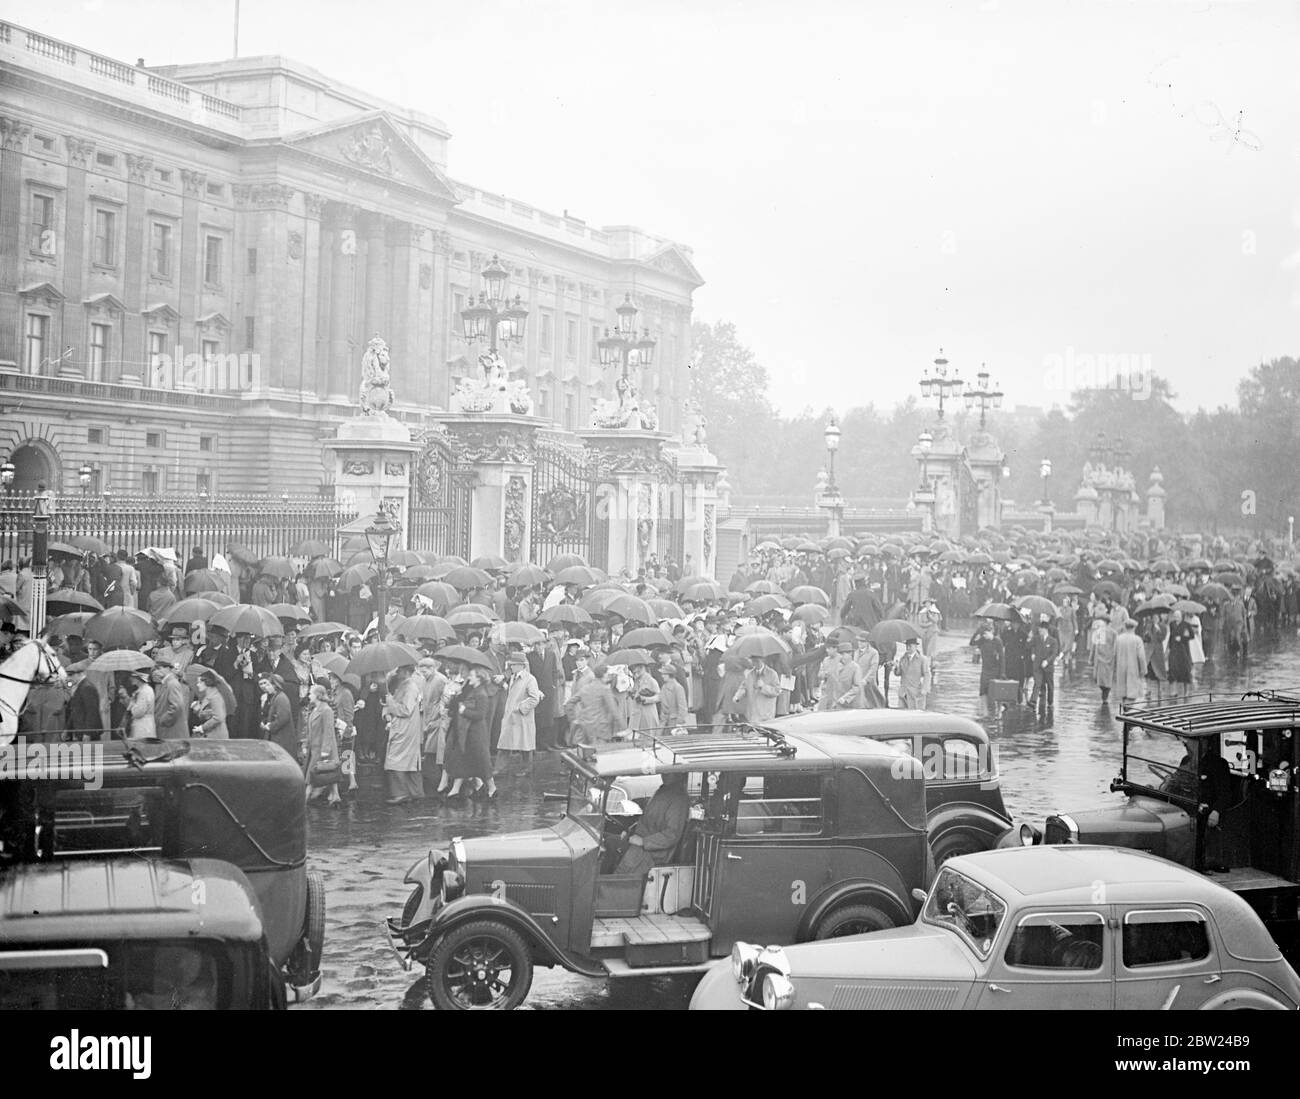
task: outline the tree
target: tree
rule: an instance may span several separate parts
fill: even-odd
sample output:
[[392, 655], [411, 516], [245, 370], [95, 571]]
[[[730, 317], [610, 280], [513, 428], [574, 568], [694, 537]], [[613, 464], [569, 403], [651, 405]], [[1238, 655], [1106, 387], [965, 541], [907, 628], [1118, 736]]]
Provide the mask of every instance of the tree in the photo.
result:
[[1232, 495], [1234, 507], [1239, 508], [1240, 492], [1248, 489], [1256, 492], [1259, 521], [1266, 527], [1285, 529], [1287, 516], [1297, 514], [1298, 492], [1294, 478], [1300, 459], [1300, 361], [1286, 357], [1257, 365], [1238, 385], [1240, 428], [1238, 435], [1243, 451], [1238, 473], [1240, 481]]

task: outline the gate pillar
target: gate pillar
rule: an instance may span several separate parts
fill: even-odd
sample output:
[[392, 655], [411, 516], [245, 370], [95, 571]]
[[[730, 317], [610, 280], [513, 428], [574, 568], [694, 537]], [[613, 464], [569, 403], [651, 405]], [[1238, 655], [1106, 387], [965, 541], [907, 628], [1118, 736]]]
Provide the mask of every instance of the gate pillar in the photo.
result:
[[527, 560], [532, 532], [532, 502], [537, 430], [542, 421], [532, 416], [488, 413], [460, 413], [443, 420], [448, 432], [458, 440], [458, 461], [474, 473], [470, 514], [469, 558], [490, 555], [500, 556], [513, 565]]
[[656, 529], [658, 518], [658, 486], [675, 480], [676, 473], [672, 456], [664, 451], [663, 444], [670, 437], [665, 433], [624, 429], [595, 429], [579, 433], [591, 455], [594, 472], [599, 482], [598, 509], [606, 523], [596, 528], [607, 530], [606, 569], [612, 577], [625, 571], [633, 577], [640, 572], [646, 559], [657, 548]]
[[716, 538], [719, 497], [717, 486], [723, 470], [716, 457], [704, 446], [683, 446], [677, 456], [677, 472], [682, 485], [684, 510], [683, 519], [683, 575], [696, 575], [717, 579], [716, 562]]

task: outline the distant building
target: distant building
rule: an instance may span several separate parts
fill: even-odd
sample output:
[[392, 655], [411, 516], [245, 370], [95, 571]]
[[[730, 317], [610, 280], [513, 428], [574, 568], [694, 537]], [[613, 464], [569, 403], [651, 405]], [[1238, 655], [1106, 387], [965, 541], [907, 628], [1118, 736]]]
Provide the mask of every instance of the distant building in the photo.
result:
[[391, 346], [398, 415], [416, 425], [431, 408], [444, 408], [457, 378], [475, 372], [478, 350], [462, 340], [459, 313], [481, 289], [479, 271], [496, 253], [512, 271], [510, 290], [529, 311], [525, 342], [505, 353], [513, 370], [528, 381], [538, 414], [570, 429], [585, 426], [594, 397], [611, 395], [595, 347], [628, 293], [659, 347], [641, 392], [659, 408], [663, 430], [676, 431], [684, 398], [693, 290], [702, 284], [689, 248], [627, 226], [599, 228], [457, 182], [447, 175], [449, 132], [438, 120], [346, 87], [288, 58], [262, 57], [153, 69], [132, 66], [13, 25], [0, 23], [0, 454], [16, 464], [15, 489], [32, 489], [39, 480], [76, 492], [81, 465], [93, 468], [91, 489], [128, 493], [315, 493], [328, 480], [320, 445], [355, 406], [362, 353], [370, 336], [381, 333]]

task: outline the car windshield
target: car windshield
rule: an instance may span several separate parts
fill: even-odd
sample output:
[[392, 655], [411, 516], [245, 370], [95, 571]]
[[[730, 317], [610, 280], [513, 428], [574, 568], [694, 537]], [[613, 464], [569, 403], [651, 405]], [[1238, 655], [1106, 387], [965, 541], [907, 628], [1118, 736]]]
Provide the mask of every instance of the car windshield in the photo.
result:
[[570, 771], [566, 813], [569, 818], [580, 824], [598, 838], [602, 834], [606, 800], [610, 784], [589, 778], [576, 768]]
[[1188, 740], [1173, 734], [1128, 726], [1125, 739], [1124, 776], [1129, 783], [1163, 792], [1173, 798], [1197, 802], [1199, 784], [1194, 745]]
[[65, 950], [56, 947], [0, 952], [0, 1010], [209, 1010], [227, 1006], [228, 984], [218, 947], [194, 942], [119, 942]]
[[955, 930], [982, 959], [987, 959], [1005, 915], [1006, 906], [997, 896], [978, 883], [945, 866], [937, 877], [923, 911], [923, 919], [927, 922]]

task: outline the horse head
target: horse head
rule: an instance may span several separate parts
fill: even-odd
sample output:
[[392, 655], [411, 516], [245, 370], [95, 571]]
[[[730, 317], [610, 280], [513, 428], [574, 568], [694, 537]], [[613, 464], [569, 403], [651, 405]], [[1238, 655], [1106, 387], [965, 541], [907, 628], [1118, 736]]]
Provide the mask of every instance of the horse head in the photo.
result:
[[9, 744], [17, 734], [19, 717], [32, 686], [50, 682], [66, 683], [67, 676], [54, 650], [44, 640], [29, 640], [20, 644], [10, 657], [0, 665], [0, 745]]

